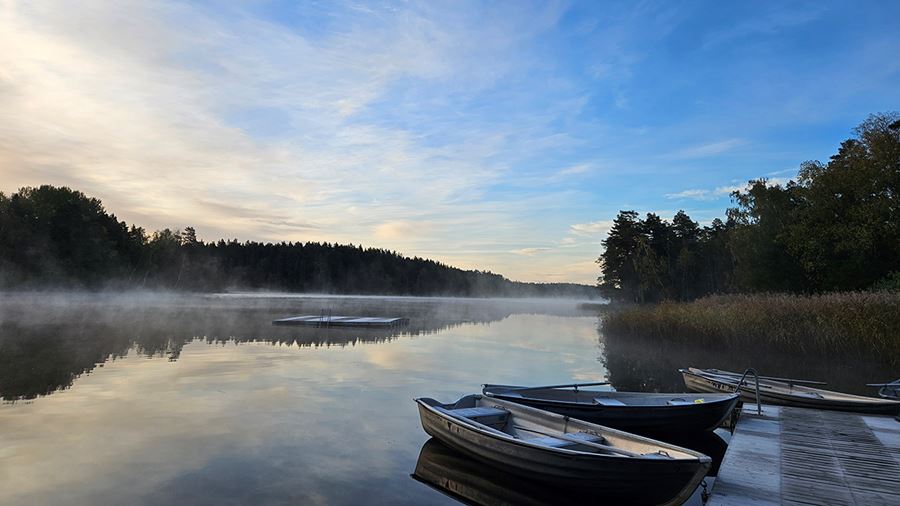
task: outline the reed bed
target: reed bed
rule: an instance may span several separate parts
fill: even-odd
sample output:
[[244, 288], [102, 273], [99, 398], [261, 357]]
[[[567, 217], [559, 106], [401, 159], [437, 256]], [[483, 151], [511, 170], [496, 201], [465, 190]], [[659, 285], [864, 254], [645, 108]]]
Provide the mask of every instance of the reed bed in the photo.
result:
[[767, 347], [774, 350], [804, 352], [838, 352], [861, 357], [875, 357], [893, 365], [900, 365], [900, 291], [887, 292], [848, 292], [806, 296], [779, 294], [727, 295], [705, 297], [692, 302], [665, 302], [653, 305], [626, 306], [611, 311], [604, 317], [603, 326], [605, 332], [628, 336], [636, 336], [695, 345], [758, 349]]

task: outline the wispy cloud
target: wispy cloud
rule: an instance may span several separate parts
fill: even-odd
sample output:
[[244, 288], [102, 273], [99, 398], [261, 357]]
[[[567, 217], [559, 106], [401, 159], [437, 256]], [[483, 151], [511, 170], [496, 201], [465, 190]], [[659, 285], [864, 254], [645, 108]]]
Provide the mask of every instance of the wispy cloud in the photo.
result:
[[704, 200], [713, 200], [725, 197], [736, 191], [740, 191], [746, 189], [746, 185], [734, 185], [732, 186], [724, 186], [713, 189], [690, 189], [675, 193], [664, 194], [667, 199], [681, 199]]
[[543, 247], [527, 247], [529, 248], [524, 248], [512, 251], [514, 254], [528, 256], [533, 256], [537, 254], [551, 250], [551, 248]]
[[703, 199], [712, 193], [708, 190], [700, 189], [690, 189], [675, 193], [665, 194], [665, 197], [671, 199]]
[[735, 138], [701, 144], [680, 149], [668, 155], [667, 158], [678, 159], [695, 159], [709, 157], [719, 155], [731, 151], [747, 142], [742, 139]]
[[574, 235], [591, 237], [601, 235], [605, 235], [613, 225], [612, 220], [604, 220], [600, 221], [596, 221], [587, 223], [572, 224], [570, 227], [570, 232]]
[[[670, 199], [714, 200], [730, 196], [733, 192], [745, 191], [750, 187], [749, 183], [744, 183], [717, 187], [713, 189], [690, 189], [675, 193], [664, 194], [665, 198]], [[765, 183], [769, 186], [785, 185], [791, 180], [788, 178], [767, 178]]]
[[[525, 144], [546, 146], [552, 132], [535, 130], [536, 137], [514, 138], [485, 134], [490, 125], [429, 138], [373, 115], [380, 101], [391, 100], [397, 83], [405, 80], [413, 93], [435, 85], [472, 94], [525, 64], [507, 56], [517, 42], [552, 27], [561, 11], [548, 9], [536, 17], [500, 12], [488, 13], [503, 19], [494, 26], [475, 26], [457, 12], [429, 12], [429, 7], [379, 9], [377, 18], [344, 13], [345, 24], [322, 34], [276, 24], [242, 9], [226, 9], [214, 16], [199, 6], [163, 3], [136, 5], [85, 2], [76, 9], [71, 3], [7, 5], [0, 20], [0, 60], [3, 69], [0, 99], [0, 156], [5, 190], [44, 183], [67, 184], [102, 198], [109, 209], [150, 229], [194, 225], [204, 238], [235, 237], [276, 240], [317, 240], [364, 242], [415, 254], [442, 240], [441, 234], [500, 237], [528, 199], [489, 202], [484, 191], [503, 178], [508, 168], [497, 157], [508, 151], [526, 153]], [[453, 263], [458, 258], [451, 247], [440, 256]], [[432, 122], [425, 128], [453, 128]], [[349, 221], [347, 209], [357, 210]]]
[[748, 18], [737, 24], [718, 30], [713, 31], [706, 35], [702, 48], [707, 49], [724, 44], [736, 41], [747, 37], [773, 34], [783, 30], [792, 29], [809, 23], [821, 17], [828, 8], [817, 2], [811, 3], [807, 2], [798, 4], [777, 4], [771, 9], [761, 12], [759, 16]]
[[588, 163], [581, 163], [560, 170], [557, 173], [558, 176], [569, 176], [583, 174], [590, 172], [592, 169], [592, 165]]
[[414, 236], [431, 232], [434, 224], [426, 222], [414, 222], [403, 220], [392, 221], [379, 224], [374, 227], [374, 236], [380, 239], [389, 240], [398, 240], [407, 238]]
[[[607, 235], [613, 224], [613, 220], [604, 220], [595, 222], [579, 223], [570, 225], [565, 236], [557, 242], [557, 246], [560, 250], [564, 251], [568, 249], [575, 251], [581, 251], [590, 252], [594, 257], [599, 249], [600, 241]], [[579, 265], [585, 265], [582, 261]]]
[[[691, 199], [698, 214], [720, 212], [722, 199], [745, 178], [830, 154], [870, 104], [900, 101], [896, 57], [900, 36], [891, 22], [900, 12], [896, 5], [756, 6], [745, 8], [658, 4], [425, 2], [354, 5], [345, 1], [297, 7], [280, 3], [48, 1], [0, 3], [0, 192], [45, 183], [72, 186], [100, 198], [119, 218], [149, 228], [195, 226], [202, 239], [315, 240], [382, 247], [470, 268], [489, 269], [517, 279], [594, 281], [591, 266], [613, 217], [621, 209], [667, 207], [667, 199]], [[865, 26], [839, 22], [848, 17], [868, 20]], [[831, 22], [829, 30], [809, 29], [820, 20]], [[535, 247], [549, 248], [531, 255], [520, 252]]]

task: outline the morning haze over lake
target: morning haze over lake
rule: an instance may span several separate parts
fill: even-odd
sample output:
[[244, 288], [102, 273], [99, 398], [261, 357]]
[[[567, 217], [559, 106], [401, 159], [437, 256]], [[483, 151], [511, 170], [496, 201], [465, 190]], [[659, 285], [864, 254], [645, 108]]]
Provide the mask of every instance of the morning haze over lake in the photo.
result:
[[710, 504], [897, 504], [900, 500], [900, 88], [900, 5], [888, 2], [279, 2], [13, 2], [0, 4], [0, 435], [0, 504]]

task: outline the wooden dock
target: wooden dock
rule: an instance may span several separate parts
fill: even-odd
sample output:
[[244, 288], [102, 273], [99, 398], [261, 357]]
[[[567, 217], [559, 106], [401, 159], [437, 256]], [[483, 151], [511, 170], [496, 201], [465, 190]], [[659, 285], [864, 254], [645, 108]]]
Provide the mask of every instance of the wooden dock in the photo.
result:
[[764, 405], [762, 415], [758, 415], [755, 404], [745, 404], [714, 484], [708, 506], [821, 505], [900, 505], [900, 423], [893, 417]]
[[272, 321], [273, 325], [295, 325], [321, 327], [390, 327], [408, 325], [410, 320], [406, 318], [391, 318], [348, 316], [314, 315], [306, 315], [302, 316], [296, 316], [279, 319]]

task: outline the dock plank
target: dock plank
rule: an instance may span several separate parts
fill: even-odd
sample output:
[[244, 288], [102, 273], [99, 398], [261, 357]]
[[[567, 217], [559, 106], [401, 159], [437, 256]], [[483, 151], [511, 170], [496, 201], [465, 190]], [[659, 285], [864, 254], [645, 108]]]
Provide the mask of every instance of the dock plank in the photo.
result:
[[773, 505], [900, 505], [900, 424], [893, 417], [786, 407], [763, 406], [763, 415], [756, 414], [756, 405], [745, 405], [724, 458], [708, 504], [712, 506]]

